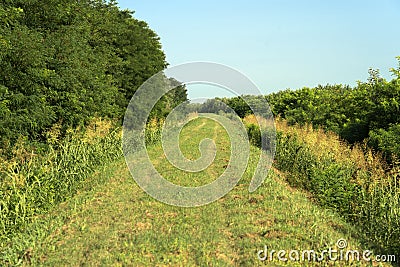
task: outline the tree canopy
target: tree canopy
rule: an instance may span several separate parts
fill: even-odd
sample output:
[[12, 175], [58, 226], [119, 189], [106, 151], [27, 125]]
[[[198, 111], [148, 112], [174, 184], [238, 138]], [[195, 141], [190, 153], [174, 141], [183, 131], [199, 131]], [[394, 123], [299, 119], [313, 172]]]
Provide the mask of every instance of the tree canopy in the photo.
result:
[[[93, 116], [121, 118], [130, 99], [141, 84], [154, 74], [164, 69], [167, 65], [158, 36], [145, 22], [135, 19], [131, 11], [119, 9], [115, 1], [89, 0], [72, 1], [68, 0], [0, 0], [0, 144], [9, 141], [13, 142], [20, 134], [39, 141], [43, 136], [42, 132], [58, 121], [65, 127], [74, 127], [85, 124]], [[185, 88], [181, 87], [180, 94], [186, 100]]]

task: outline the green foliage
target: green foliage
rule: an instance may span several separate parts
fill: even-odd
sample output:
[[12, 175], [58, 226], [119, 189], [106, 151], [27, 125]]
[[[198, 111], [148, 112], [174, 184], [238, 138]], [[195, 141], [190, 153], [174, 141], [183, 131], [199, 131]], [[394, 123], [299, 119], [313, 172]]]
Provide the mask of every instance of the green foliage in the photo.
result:
[[[288, 170], [292, 170], [288, 175], [287, 179], [292, 185], [300, 187], [308, 190], [312, 190], [312, 184], [315, 182], [311, 180], [312, 174], [312, 170], [316, 163], [317, 159], [312, 154], [308, 148], [303, 146], [299, 140], [294, 136], [289, 135], [285, 135], [281, 132], [278, 132], [277, 137], [277, 149], [275, 157], [277, 164], [277, 168], [284, 171]], [[284, 158], [286, 160], [281, 160]]]
[[[145, 22], [135, 19], [132, 11], [120, 10], [114, 1], [92, 0], [75, 1], [59, 0], [42, 1], [38, 0], [2, 0], [0, 6], [0, 147], [5, 147], [7, 143], [15, 143], [19, 136], [26, 136], [31, 140], [44, 141], [43, 133], [57, 122], [62, 121], [64, 132], [67, 128], [85, 125], [96, 116], [122, 119], [128, 103], [138, 87], [152, 75], [164, 69], [166, 65], [165, 57], [158, 37]], [[181, 86], [164, 97], [158, 106], [154, 116], [165, 115], [166, 111], [187, 98], [185, 88]]]
[[242, 97], [235, 97], [231, 98], [226, 98], [220, 99], [235, 111], [239, 117], [243, 118], [248, 115], [252, 113], [250, 108], [246, 103]]
[[[354, 167], [346, 165], [329, 160], [326, 162], [319, 162], [315, 165], [319, 168], [309, 168], [312, 170], [310, 190], [318, 201], [324, 206], [333, 208], [346, 217], [350, 218], [350, 220], [354, 220], [354, 205], [360, 205], [362, 200], [360, 196], [359, 186], [352, 181], [352, 176], [354, 173]], [[312, 154], [306, 156], [310, 157]]]
[[258, 126], [254, 124], [246, 124], [246, 128], [248, 136], [249, 136], [249, 140], [252, 145], [259, 147], [261, 147], [261, 132]]
[[[1, 0], [0, 5], [0, 156], [1, 160], [0, 171], [0, 234], [4, 239], [0, 242], [6, 242], [8, 235], [18, 232], [31, 222], [34, 217], [45, 212], [74, 194], [84, 180], [99, 167], [121, 155], [120, 134], [116, 131], [106, 135], [87, 136], [87, 127], [94, 117], [122, 119], [127, 104], [139, 86], [150, 77], [165, 68], [166, 62], [158, 37], [145, 22], [135, 19], [132, 12], [119, 9], [115, 1], [91, 0], [74, 1], [62, 0]], [[152, 113], [152, 117], [162, 117], [176, 106], [187, 99], [186, 89], [175, 81], [177, 88], [161, 99]], [[68, 129], [77, 129], [73, 134]]]
[[[292, 125], [296, 124], [303, 125], [311, 122], [315, 127], [321, 127], [327, 130], [336, 132], [344, 139], [351, 143], [359, 142], [369, 137], [370, 130], [386, 129], [392, 124], [398, 123], [400, 119], [400, 111], [399, 107], [400, 97], [400, 91], [399, 76], [388, 82], [380, 77], [378, 70], [369, 69], [370, 76], [366, 83], [359, 82], [357, 87], [353, 88], [341, 85], [332, 85], [320, 86], [313, 88], [303, 88], [295, 91], [287, 90], [271, 94], [266, 97], [270, 104], [275, 115], [284, 118]], [[392, 69], [393, 74], [397, 74], [396, 70]]]
[[[283, 118], [291, 125], [300, 125], [311, 124], [315, 127], [320, 128], [337, 133], [345, 140], [351, 143], [360, 142], [369, 137], [369, 132], [381, 129], [387, 130], [393, 124], [400, 123], [400, 70], [400, 57], [398, 57], [399, 63], [399, 69], [390, 69], [395, 78], [390, 81], [387, 81], [381, 78], [378, 70], [370, 69], [367, 82], [358, 82], [358, 85], [354, 88], [342, 85], [332, 85], [318, 86], [314, 88], [304, 88], [297, 90], [286, 90], [270, 94], [265, 97], [269, 104], [274, 115]], [[241, 97], [235, 97], [233, 98], [223, 98], [222, 101], [234, 109], [237, 114], [243, 118], [252, 113], [249, 107]], [[258, 96], [252, 96], [245, 98], [251, 100], [256, 100]]]
[[395, 158], [400, 160], [400, 123], [395, 125], [391, 126], [386, 130], [382, 129], [375, 130], [370, 132], [370, 142], [371, 146], [383, 152], [387, 158], [391, 159], [392, 162]]

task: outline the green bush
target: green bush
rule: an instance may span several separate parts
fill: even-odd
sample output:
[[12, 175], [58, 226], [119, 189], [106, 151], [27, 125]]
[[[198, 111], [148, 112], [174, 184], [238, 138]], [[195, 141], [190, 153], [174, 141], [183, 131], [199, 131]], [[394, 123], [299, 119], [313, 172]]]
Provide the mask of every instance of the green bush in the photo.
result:
[[345, 215], [348, 219], [353, 220], [354, 205], [360, 205], [360, 195], [359, 186], [352, 181], [353, 168], [333, 161], [329, 159], [324, 162], [319, 162], [318, 168], [312, 168], [312, 178], [310, 191], [314, 194], [320, 203], [324, 206], [333, 208], [341, 214]]
[[258, 126], [254, 124], [246, 124], [246, 129], [247, 131], [250, 144], [255, 145], [253, 146], [261, 147], [261, 132]]
[[370, 139], [369, 141], [371, 146], [377, 149], [382, 151], [385, 155], [386, 158], [392, 161], [396, 158], [399, 159], [400, 157], [400, 124], [397, 124], [390, 127], [386, 130], [382, 129], [376, 130], [370, 132]]

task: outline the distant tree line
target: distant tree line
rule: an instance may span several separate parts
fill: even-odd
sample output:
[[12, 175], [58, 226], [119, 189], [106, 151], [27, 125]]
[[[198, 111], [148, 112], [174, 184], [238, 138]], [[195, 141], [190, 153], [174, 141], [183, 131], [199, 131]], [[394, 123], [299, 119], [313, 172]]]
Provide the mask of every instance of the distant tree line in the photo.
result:
[[[389, 161], [400, 158], [400, 57], [398, 57], [399, 65], [398, 69], [391, 69], [394, 79], [387, 81], [381, 77], [378, 70], [370, 69], [368, 81], [359, 83], [353, 88], [346, 85], [320, 85], [314, 88], [304, 88], [297, 90], [286, 90], [264, 96], [253, 96], [254, 100], [261, 97], [265, 97], [269, 104], [274, 115], [286, 119], [289, 124], [296, 124], [303, 125], [308, 123], [320, 128], [337, 133], [344, 140], [351, 144], [366, 141], [369, 145], [377, 150], [382, 151]], [[210, 99], [196, 109], [200, 111], [212, 111], [219, 108], [220, 104], [217, 100], [222, 101], [231, 107], [242, 118], [252, 113], [249, 107], [241, 96], [231, 98], [224, 98]]]
[[[56, 123], [62, 123], [63, 129], [84, 125], [94, 116], [121, 119], [130, 100], [137, 88], [152, 75], [164, 69], [168, 65], [158, 37], [145, 22], [135, 19], [131, 11], [119, 9], [115, 1], [92, 0], [0, 0], [0, 148], [12, 145], [19, 136], [24, 136], [31, 140], [44, 141], [43, 132]], [[163, 98], [152, 115], [161, 116], [169, 109], [187, 99], [185, 87], [180, 87]]]

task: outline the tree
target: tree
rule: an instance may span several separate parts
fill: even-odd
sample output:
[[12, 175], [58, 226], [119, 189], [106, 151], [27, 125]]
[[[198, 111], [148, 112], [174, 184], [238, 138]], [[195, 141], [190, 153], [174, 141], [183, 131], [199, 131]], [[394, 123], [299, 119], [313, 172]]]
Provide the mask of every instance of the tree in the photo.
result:
[[[134, 18], [133, 12], [118, 9], [115, 1], [91, 0], [70, 1], [66, 0], [50, 0], [46, 1], [36, 0], [1, 0], [0, 6], [0, 143], [8, 140], [12, 142], [21, 134], [33, 140], [41, 140], [43, 132], [57, 122], [62, 121], [64, 128], [84, 125], [94, 116], [121, 118], [130, 99], [141, 84], [150, 77], [166, 67], [165, 56], [156, 33], [150, 29], [147, 24]], [[163, 99], [167, 102], [159, 107], [169, 109], [187, 96], [184, 86], [179, 88]], [[163, 109], [157, 114], [166, 113]]]

